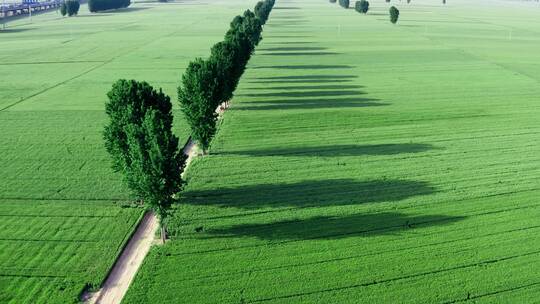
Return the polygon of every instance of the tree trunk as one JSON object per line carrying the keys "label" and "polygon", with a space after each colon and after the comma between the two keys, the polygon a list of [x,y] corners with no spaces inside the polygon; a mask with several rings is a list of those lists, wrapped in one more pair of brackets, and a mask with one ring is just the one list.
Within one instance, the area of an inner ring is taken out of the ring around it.
{"label": "tree trunk", "polygon": [[162,244],[166,244],[165,243],[167,237],[166,234],[166,229],[164,224],[162,224],[161,227],[161,238]]}

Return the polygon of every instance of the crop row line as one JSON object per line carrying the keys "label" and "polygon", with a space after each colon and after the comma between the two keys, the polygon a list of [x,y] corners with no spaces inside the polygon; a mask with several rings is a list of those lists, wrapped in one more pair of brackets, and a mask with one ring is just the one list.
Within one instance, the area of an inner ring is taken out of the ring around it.
{"label": "crop row line", "polygon": [[520,258],[540,254],[540,250],[539,250],[521,254],[508,256],[496,259],[491,259],[474,263],[436,270],[424,272],[403,276],[380,280],[375,280],[368,283],[362,283],[339,287],[292,294],[268,298],[264,298],[247,301],[247,303],[258,303],[281,299],[287,299],[322,293],[339,291],[370,286],[387,283],[392,283],[398,281],[414,278],[422,277],[458,270],[483,266]]}
{"label": "crop row line", "polygon": [[[441,245],[450,244],[495,236],[502,235],[509,233],[539,229],[540,225],[526,227],[511,229],[498,232],[459,238],[448,241],[435,242],[416,246],[411,246],[394,249],[386,250],[343,257],[328,259],[318,261],[295,264],[280,265],[278,266],[255,269],[250,270],[250,272],[263,272],[282,269],[287,269],[315,265],[320,265],[328,263],[338,262],[357,259],[366,257],[370,257],[390,253],[395,253],[403,251],[425,248]],[[238,271],[215,275],[210,275],[194,277],[181,280],[179,281],[193,281],[223,277],[247,273],[247,271]]]}

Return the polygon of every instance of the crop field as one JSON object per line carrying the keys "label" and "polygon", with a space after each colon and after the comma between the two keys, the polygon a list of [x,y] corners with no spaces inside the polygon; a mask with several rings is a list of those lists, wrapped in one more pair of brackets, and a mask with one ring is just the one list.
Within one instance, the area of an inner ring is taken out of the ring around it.
{"label": "crop field", "polygon": [[[91,15],[84,4],[78,17],[64,18],[54,12],[34,16],[31,23],[26,17],[9,23],[6,31],[0,31],[0,190],[0,303],[74,303],[85,286],[99,287],[142,214],[142,208],[130,208],[128,191],[121,181],[121,175],[113,173],[103,144],[102,131],[107,118],[104,112],[105,95],[115,80],[122,78],[145,80],[157,88],[161,87],[175,102],[177,84],[188,61],[195,56],[204,55],[212,43],[223,36],[223,31],[234,15],[243,10],[245,3],[221,3],[219,10],[209,10],[207,5],[192,5],[190,0],[167,4],[139,3],[125,10]],[[176,115],[175,131],[183,143],[188,137],[188,130],[180,115]]]}
{"label": "crop field", "polygon": [[[540,152],[540,26],[538,5],[532,2],[506,1],[450,1],[445,7],[438,1],[391,2],[372,1],[367,17],[324,0],[278,0],[264,31],[262,40],[222,121],[209,155],[194,160],[187,173],[188,185],[169,225],[174,239],[163,247],[153,247],[123,303],[250,303],[537,303],[540,292],[540,222]],[[388,21],[388,6],[395,5],[402,11],[397,26]],[[211,3],[209,7],[219,9],[219,3]]]}

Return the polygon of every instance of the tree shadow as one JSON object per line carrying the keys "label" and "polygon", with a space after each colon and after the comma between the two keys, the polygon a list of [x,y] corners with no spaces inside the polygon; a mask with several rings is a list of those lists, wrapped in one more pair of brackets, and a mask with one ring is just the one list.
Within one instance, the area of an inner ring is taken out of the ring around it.
{"label": "tree shadow", "polygon": [[253,81],[250,81],[250,83],[304,83],[334,83],[349,82],[358,77],[353,75],[302,75],[298,76],[282,76],[264,77],[260,77]]}
{"label": "tree shadow", "polygon": [[300,147],[273,148],[262,150],[250,150],[230,151],[220,152],[216,155],[244,155],[261,157],[259,156],[298,156],[321,157],[363,156],[366,155],[395,155],[409,153],[420,153],[435,149],[435,147],[429,144],[401,143],[403,144],[390,144],[368,145],[334,145],[330,146]]}
{"label": "tree shadow", "polygon": [[306,46],[302,47],[272,47],[261,49],[258,50],[260,51],[320,51],[327,50],[327,48],[323,47],[315,47]]}
{"label": "tree shadow", "polygon": [[450,224],[466,218],[461,216],[429,215],[421,215],[415,216],[403,214],[395,212],[383,212],[385,213],[365,214],[356,214],[344,216],[320,216],[303,219],[295,219],[280,221],[269,223],[236,225],[224,228],[212,229],[206,232],[213,237],[223,238],[224,237],[254,237],[264,240],[302,240],[325,239],[340,239],[352,237],[367,237],[388,234],[393,234],[404,231],[438,225]]}
{"label": "tree shadow", "polygon": [[361,181],[353,179],[333,179],[331,180],[310,180],[289,184],[266,184],[246,186],[237,188],[229,188],[225,187],[208,190],[185,191],[180,199],[180,203],[185,203],[195,205],[212,205],[220,207],[232,207],[248,209],[256,209],[268,207],[293,207],[298,208],[332,206],[353,205],[382,202],[398,201],[415,196],[431,194],[437,190],[427,183],[422,181],[398,180],[375,180]]}
{"label": "tree shadow", "polygon": [[36,29],[34,28],[7,28],[5,29],[0,29],[0,34],[5,33],[17,33],[24,32]]}
{"label": "tree shadow", "polygon": [[312,38],[315,36],[307,35],[267,35],[264,37],[265,39],[272,38],[306,38]]}
{"label": "tree shadow", "polygon": [[264,45],[301,45],[310,44],[314,44],[317,42],[311,41],[300,41],[282,42],[266,42],[265,40]]}
{"label": "tree shadow", "polygon": [[341,53],[333,52],[272,52],[270,53],[259,53],[260,56],[318,56],[333,55],[337,55]]}
{"label": "tree shadow", "polygon": [[326,90],[353,89],[357,89],[362,88],[365,86],[357,85],[340,84],[337,84],[333,85],[322,85],[312,86],[302,85],[282,86],[264,87],[260,87],[248,88],[248,90],[310,90],[317,89]]}
{"label": "tree shadow", "polygon": [[327,96],[325,97],[332,96],[353,96],[366,94],[365,92],[358,90],[314,90],[312,91],[289,91],[283,92],[261,93],[240,94],[237,96],[256,97],[322,97]]}
{"label": "tree shadow", "polygon": [[115,9],[99,12],[101,14],[112,14],[123,13],[127,13],[145,10],[153,8],[154,7],[126,7],[128,8]]}
{"label": "tree shadow", "polygon": [[278,69],[299,70],[307,70],[328,69],[349,69],[353,68],[353,66],[347,65],[276,65],[272,66],[264,66],[250,67],[253,69]]}
{"label": "tree shadow", "polygon": [[349,79],[358,78],[358,76],[354,75],[298,75],[294,76],[280,76],[264,77],[260,77],[256,79],[269,80],[310,80],[331,79]]}
{"label": "tree shadow", "polygon": [[326,98],[320,98],[312,99],[314,98],[302,99],[298,98],[292,99],[284,99],[265,101],[246,103],[241,104],[234,108],[237,110],[276,110],[299,109],[313,109],[336,108],[355,108],[368,107],[387,106],[389,103],[378,102],[378,99],[370,98],[350,97],[348,98],[334,98],[330,99]]}

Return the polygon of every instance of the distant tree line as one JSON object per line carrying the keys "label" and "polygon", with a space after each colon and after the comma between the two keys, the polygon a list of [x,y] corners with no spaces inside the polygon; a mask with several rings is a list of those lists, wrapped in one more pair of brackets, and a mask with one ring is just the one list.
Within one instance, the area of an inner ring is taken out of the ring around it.
{"label": "distant tree line", "polygon": [[[179,139],[172,132],[173,115],[170,99],[161,90],[157,91],[147,83],[133,80],[118,80],[107,95],[106,111],[109,121],[103,132],[106,149],[111,156],[113,170],[121,173],[134,198],[144,203],[146,207],[154,211],[160,218],[163,241],[165,237],[165,221],[176,194],[180,192],[183,182],[181,175],[184,170],[187,158],[179,144]],[[178,90],[178,96],[181,107],[191,128],[191,136],[199,145],[203,151],[207,151],[216,129],[217,114],[216,110],[221,104],[230,100],[251,56],[261,39],[262,27],[266,23],[275,0],[266,0],[258,3],[254,13],[249,10],[233,19],[223,41],[216,44],[211,48],[211,55],[207,60],[197,58],[190,63],[182,78],[182,82]]]}
{"label": "distant tree line", "polygon": [[[360,13],[367,14],[369,7],[370,3],[366,0],[355,1],[355,10]],[[400,11],[394,6],[392,6],[389,10],[389,14],[391,23],[396,24],[398,20]],[[340,7],[341,6],[345,8],[349,8],[349,0],[339,0]],[[335,0],[328,0],[332,3],[334,3],[337,1]],[[389,4],[390,0],[384,0]],[[447,0],[442,0],[444,4]],[[410,3],[410,0],[407,0],[407,3]]]}
{"label": "distant tree line", "polygon": [[89,0],[88,3],[88,7],[90,12],[96,12],[109,10],[122,8],[126,8],[131,4],[131,0]]}

